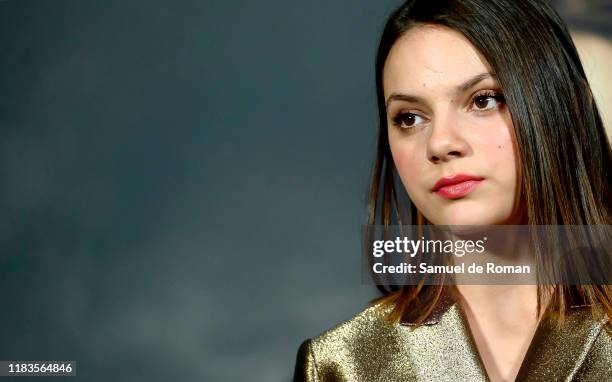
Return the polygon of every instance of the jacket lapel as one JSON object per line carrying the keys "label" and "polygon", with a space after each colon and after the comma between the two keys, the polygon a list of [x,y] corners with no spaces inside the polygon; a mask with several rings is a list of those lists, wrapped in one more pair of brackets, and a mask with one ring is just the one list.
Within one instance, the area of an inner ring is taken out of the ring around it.
{"label": "jacket lapel", "polygon": [[517,376],[516,381],[572,381],[580,368],[597,337],[608,320],[606,315],[602,314],[593,319],[589,308],[574,308],[569,311],[564,322],[557,324],[550,318],[542,320],[536,331]]}
{"label": "jacket lapel", "polygon": [[417,327],[412,327],[406,324],[400,327],[401,335],[418,381],[489,381],[475,344],[469,332],[469,327],[457,304],[453,304],[440,318],[428,324]]}
{"label": "jacket lapel", "polygon": [[[459,305],[451,300],[444,300],[441,309],[421,326],[417,326],[407,321],[403,321],[399,331],[418,381],[430,381],[466,380],[473,381],[490,381],[470,331],[469,325]],[[589,307],[576,307],[570,309],[562,323],[548,317],[541,321],[530,344],[515,381],[525,382],[534,381],[575,381],[576,375],[608,319],[601,309],[597,310],[596,318],[593,317]]]}

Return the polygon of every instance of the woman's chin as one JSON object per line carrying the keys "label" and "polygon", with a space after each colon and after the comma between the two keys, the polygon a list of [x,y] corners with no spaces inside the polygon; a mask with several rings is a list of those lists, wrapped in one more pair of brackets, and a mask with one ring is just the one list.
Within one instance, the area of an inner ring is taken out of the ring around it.
{"label": "woman's chin", "polygon": [[438,214],[430,219],[428,220],[436,225],[462,225],[466,226],[477,225],[492,225],[507,224],[509,218],[502,216],[489,213],[480,213],[464,211],[459,212]]}

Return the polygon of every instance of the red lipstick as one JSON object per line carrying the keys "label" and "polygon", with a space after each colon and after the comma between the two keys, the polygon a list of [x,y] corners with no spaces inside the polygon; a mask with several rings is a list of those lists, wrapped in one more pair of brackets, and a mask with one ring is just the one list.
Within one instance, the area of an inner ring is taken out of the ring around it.
{"label": "red lipstick", "polygon": [[463,174],[458,174],[450,177],[444,177],[438,180],[432,189],[432,192],[443,197],[450,199],[458,199],[468,194],[480,184],[485,179],[481,177]]}

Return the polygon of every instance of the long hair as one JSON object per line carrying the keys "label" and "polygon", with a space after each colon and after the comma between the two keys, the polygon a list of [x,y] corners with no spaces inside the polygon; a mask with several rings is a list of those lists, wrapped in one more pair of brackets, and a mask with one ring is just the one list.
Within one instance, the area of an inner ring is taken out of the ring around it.
{"label": "long hair", "polygon": [[[610,188],[611,148],[579,56],[564,22],[545,0],[499,0],[493,1],[471,0],[409,0],[392,13],[384,27],[377,53],[375,67],[379,127],[376,154],[370,186],[367,224],[387,226],[394,223],[420,225],[429,223],[405,194],[392,159],[387,134],[387,116],[383,88],[383,68],[390,50],[396,40],[413,27],[424,24],[442,25],[459,32],[484,56],[494,71],[503,91],[514,127],[520,161],[519,197],[525,205],[528,225],[609,225],[611,221]],[[394,307],[388,317],[393,323],[407,317],[420,323],[433,311],[445,287],[437,285],[377,286],[383,295],[370,302]],[[549,288],[538,287],[538,310],[545,293],[550,298],[549,311],[561,318],[577,297],[586,305],[601,304],[608,316],[612,319],[612,285],[554,285]]]}

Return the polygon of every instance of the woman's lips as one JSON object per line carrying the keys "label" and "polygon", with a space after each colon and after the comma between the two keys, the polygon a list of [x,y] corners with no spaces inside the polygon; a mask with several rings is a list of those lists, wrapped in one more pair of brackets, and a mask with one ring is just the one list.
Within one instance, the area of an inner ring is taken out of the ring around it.
{"label": "woman's lips", "polygon": [[432,191],[436,194],[449,199],[458,199],[468,194],[478,186],[485,178],[468,175],[464,175],[462,174],[451,177],[442,178],[437,182]]}

